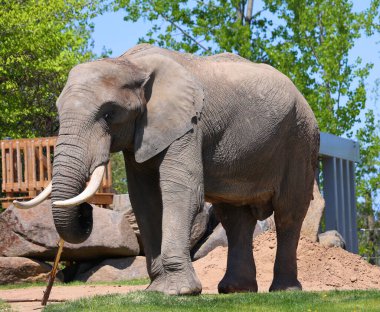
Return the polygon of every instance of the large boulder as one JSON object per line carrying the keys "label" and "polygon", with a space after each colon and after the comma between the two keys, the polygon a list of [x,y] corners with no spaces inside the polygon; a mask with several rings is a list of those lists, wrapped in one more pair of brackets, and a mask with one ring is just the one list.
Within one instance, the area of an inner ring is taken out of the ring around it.
{"label": "large boulder", "polygon": [[209,221],[213,211],[212,206],[210,203],[205,203],[202,210],[200,211],[199,211],[194,220],[194,222],[191,230],[190,243],[191,248],[192,248],[198,243],[205,233],[207,229]]}
{"label": "large boulder", "polygon": [[[10,284],[28,282],[46,282],[49,274],[51,270],[51,266],[45,263],[39,261],[21,257],[0,257],[0,284]],[[60,274],[57,279],[61,279]]]}
{"label": "large boulder", "polygon": [[[126,217],[130,224],[133,230],[137,237],[140,247],[141,255],[143,255],[143,245],[141,239],[140,231],[137,222],[136,218],[132,209],[128,194],[123,194],[119,195],[115,195],[113,200],[113,204],[112,206],[113,210],[121,213],[125,213]],[[209,203],[205,203],[203,207],[197,214],[194,220],[194,222],[191,230],[190,243],[192,249],[200,240],[204,235],[209,225],[210,216],[212,215],[212,205]]]}
{"label": "large boulder", "polygon": [[325,207],[325,203],[324,199],[320,193],[316,180],[314,184],[313,194],[313,198],[310,203],[308,211],[303,222],[301,231],[301,235],[307,237],[314,242],[317,242],[318,238],[318,233],[321,220]]}
{"label": "large boulder", "polygon": [[194,261],[204,257],[210,252],[219,246],[226,247],[228,246],[227,238],[225,230],[220,222],[216,227],[211,234],[199,248],[195,253],[193,256]]}
{"label": "large boulder", "polygon": [[77,274],[75,275],[74,280],[84,281],[89,282],[103,282],[122,281],[135,279],[148,278],[148,274],[146,266],[146,261],[145,257],[137,256],[139,257],[129,257],[121,258],[107,259],[101,262],[96,265],[91,267],[91,264],[83,263],[79,265]]}
{"label": "large boulder", "polygon": [[318,235],[319,243],[326,247],[339,247],[345,249],[346,244],[344,239],[340,233],[338,231],[334,230],[330,230],[325,232]]}
{"label": "large boulder", "polygon": [[[54,225],[51,210],[51,202],[49,200],[36,207],[26,210],[17,209],[13,205],[0,215],[0,231],[1,235],[0,248],[0,256],[13,257],[28,257],[46,260],[54,260],[57,249],[57,244],[59,237]],[[93,206],[93,220],[94,218],[93,230],[89,238],[84,242],[80,244],[73,244],[65,243],[62,256],[62,260],[88,260],[98,258],[104,258],[134,256],[139,254],[139,247],[136,236],[127,219],[125,213],[118,212]]]}
{"label": "large boulder", "polygon": [[[207,238],[204,243],[200,245],[199,249],[196,250],[192,258],[194,261],[204,257],[213,250],[218,247],[228,247],[228,242],[226,233],[221,223],[219,223],[214,229],[212,233]],[[273,230],[274,223],[273,218],[269,218],[263,221],[258,221],[255,227],[253,235],[253,240],[257,236],[266,231]]]}

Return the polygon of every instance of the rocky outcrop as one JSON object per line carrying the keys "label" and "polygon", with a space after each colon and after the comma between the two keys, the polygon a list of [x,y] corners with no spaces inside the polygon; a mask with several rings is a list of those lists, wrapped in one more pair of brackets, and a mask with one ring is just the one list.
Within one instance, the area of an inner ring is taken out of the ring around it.
{"label": "rocky outcrop", "polygon": [[[199,248],[200,249],[196,250],[193,256],[193,260],[197,260],[204,257],[213,250],[218,247],[227,247],[228,243],[226,233],[221,223],[219,223],[214,229],[212,233]],[[258,221],[255,228],[253,235],[253,239],[260,234],[266,231],[274,230],[274,223],[273,218],[270,217],[263,221]]]}
{"label": "rocky outcrop", "polygon": [[91,264],[83,263],[79,265],[77,274],[75,275],[74,280],[90,282],[98,282],[103,281],[107,282],[118,281],[122,281],[136,279],[149,278],[146,266],[146,262],[145,257],[138,256],[138,257],[119,258],[109,259],[103,261],[96,265],[91,267]]}
{"label": "rocky outcrop", "polygon": [[[36,207],[26,210],[21,210],[12,206],[0,215],[0,232],[2,236],[0,243],[0,256],[13,257],[26,257],[53,261],[57,250],[57,242],[59,238],[54,225],[51,211],[51,204],[49,200]],[[92,234],[86,241],[80,244],[73,244],[65,243],[62,259],[81,261],[98,258],[135,256],[139,254],[140,250],[136,236],[127,219],[125,213],[114,211],[93,206],[93,219],[94,221]]]}
{"label": "rocky outcrop", "polygon": [[[126,217],[134,232],[138,240],[140,246],[141,254],[143,256],[143,246],[139,229],[136,218],[132,209],[128,194],[123,194],[121,195],[115,195],[113,205],[113,210],[121,213],[125,213]],[[195,218],[191,231],[190,244],[192,249],[200,240],[204,235],[206,231],[209,224],[210,217],[212,213],[212,205],[209,203],[205,203],[202,209],[198,213]]]}
{"label": "rocky outcrop", "polygon": [[205,233],[207,229],[212,212],[212,205],[208,203],[205,203],[202,210],[196,215],[191,231],[190,240],[190,245],[192,249],[197,243],[198,243]]}
{"label": "rocky outcrop", "polygon": [[[51,266],[45,263],[39,261],[21,257],[0,257],[0,284],[10,284],[28,282],[46,282],[50,271],[51,270]],[[61,279],[61,274],[56,278]]]}
{"label": "rocky outcrop", "polygon": [[223,247],[227,247],[228,245],[226,233],[221,223],[219,223],[212,233],[200,247],[195,253],[193,257],[193,260],[197,260],[206,256],[206,255],[217,247],[221,246]]}
{"label": "rocky outcrop", "polygon": [[301,231],[301,235],[309,238],[312,242],[317,242],[318,238],[318,233],[321,220],[325,207],[325,203],[324,199],[320,193],[317,183],[315,181],[313,192],[313,198],[310,203],[309,208],[303,223]]}
{"label": "rocky outcrop", "polygon": [[318,236],[320,244],[321,244],[326,247],[339,247],[345,249],[346,244],[344,239],[340,233],[338,231],[334,230],[330,230],[320,234]]}

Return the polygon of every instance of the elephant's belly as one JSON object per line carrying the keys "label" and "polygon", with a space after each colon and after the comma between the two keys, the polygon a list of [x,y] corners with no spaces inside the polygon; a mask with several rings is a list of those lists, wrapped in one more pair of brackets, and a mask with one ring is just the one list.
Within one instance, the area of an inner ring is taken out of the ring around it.
{"label": "elephant's belly", "polygon": [[208,202],[221,202],[230,203],[236,205],[243,205],[270,201],[273,195],[278,188],[284,168],[280,153],[273,152],[273,150],[265,147],[245,153],[238,152],[242,150],[230,143],[228,153],[224,150],[220,151],[216,148],[208,153],[204,153],[204,179],[205,197]]}
{"label": "elephant's belly", "polygon": [[211,203],[216,204],[220,203],[233,205],[237,207],[244,206],[248,206],[251,208],[251,212],[255,219],[260,220],[264,220],[272,214],[274,210],[272,199],[274,195],[274,190],[269,188],[256,187],[251,183],[246,184],[244,183],[225,183],[223,184],[215,182],[211,187],[206,185],[205,194],[205,200]]}
{"label": "elephant's belly", "polygon": [[205,201],[212,203],[228,203],[237,206],[254,205],[262,203],[266,203],[270,202],[272,198],[273,192],[268,190],[261,191],[256,191],[250,194],[241,192],[237,193],[238,192],[225,192],[205,193]]}
{"label": "elephant's belly", "polygon": [[229,203],[236,206],[249,205],[258,205],[265,204],[271,201],[274,194],[276,186],[266,181],[261,181],[252,177],[245,181],[239,180],[239,178],[234,178],[224,179],[220,177],[209,177],[205,179],[205,200],[212,203]]}

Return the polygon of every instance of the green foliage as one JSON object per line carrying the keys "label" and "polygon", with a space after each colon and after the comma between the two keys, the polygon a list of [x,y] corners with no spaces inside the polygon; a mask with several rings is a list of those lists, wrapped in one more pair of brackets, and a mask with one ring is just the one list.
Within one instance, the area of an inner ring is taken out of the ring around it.
{"label": "green foliage", "polygon": [[0,301],[0,311],[5,312],[11,312],[13,311],[9,304],[6,303],[1,300]]}
{"label": "green foliage", "polygon": [[1,1],[0,24],[0,105],[1,109],[0,120],[0,138],[9,137],[16,138],[23,137],[46,136],[54,134],[59,126],[56,115],[55,102],[63,87],[69,71],[74,65],[91,59],[95,57],[91,50],[91,34],[93,27],[88,20],[100,11],[101,0],[97,1],[74,0],[38,1],[29,0],[25,1],[11,0]]}
{"label": "green foliage", "polygon": [[356,135],[360,143],[360,155],[361,161],[356,171],[356,184],[358,200],[357,208],[358,210],[358,226],[361,231],[359,235],[359,253],[367,258],[371,263],[380,265],[380,250],[379,246],[380,240],[380,210],[376,210],[376,200],[378,196],[378,191],[380,187],[380,124],[375,119],[373,111],[368,111],[365,118],[366,122],[363,128],[359,129]]}
{"label": "green foliage", "polygon": [[126,173],[124,159],[123,154],[124,153],[120,152],[119,153],[115,153],[111,155],[112,171],[112,186],[114,190],[118,194],[124,194],[128,193],[128,189]]}
{"label": "green foliage", "polygon": [[376,122],[374,114],[372,110],[369,110],[366,114],[364,127],[358,130],[356,136],[359,141],[361,150],[360,159],[361,166],[358,167],[356,174],[357,181],[356,185],[358,193],[363,199],[369,200],[380,188],[380,177],[379,173],[380,165],[380,132],[380,123]]}
{"label": "green foliage", "polygon": [[97,296],[93,298],[82,299],[62,304],[57,304],[49,305],[43,310],[47,312],[62,311],[129,311],[133,312],[140,311],[205,311],[232,312],[236,311],[240,312],[247,311],[276,311],[280,312],[291,311],[291,312],[302,311],[377,311],[380,304],[380,293],[377,291],[335,291],[331,292],[287,292],[265,293],[251,294],[253,293],[222,295],[180,296],[169,296],[153,292],[135,292],[124,295],[117,295]]}

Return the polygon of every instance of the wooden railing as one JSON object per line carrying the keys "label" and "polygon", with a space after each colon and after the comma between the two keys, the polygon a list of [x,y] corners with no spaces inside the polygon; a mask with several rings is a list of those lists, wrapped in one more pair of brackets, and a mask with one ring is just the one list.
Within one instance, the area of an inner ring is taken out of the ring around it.
{"label": "wooden railing", "polygon": [[[2,192],[5,193],[5,198],[0,198],[3,207],[6,208],[15,199],[29,199],[34,197],[50,183],[52,175],[52,164],[55,146],[57,137],[50,137],[48,138],[22,139],[14,140],[0,140],[2,167]],[[96,194],[89,202],[100,205],[107,205],[112,204],[113,194],[111,193],[112,185],[111,164],[109,163],[101,186]]]}

